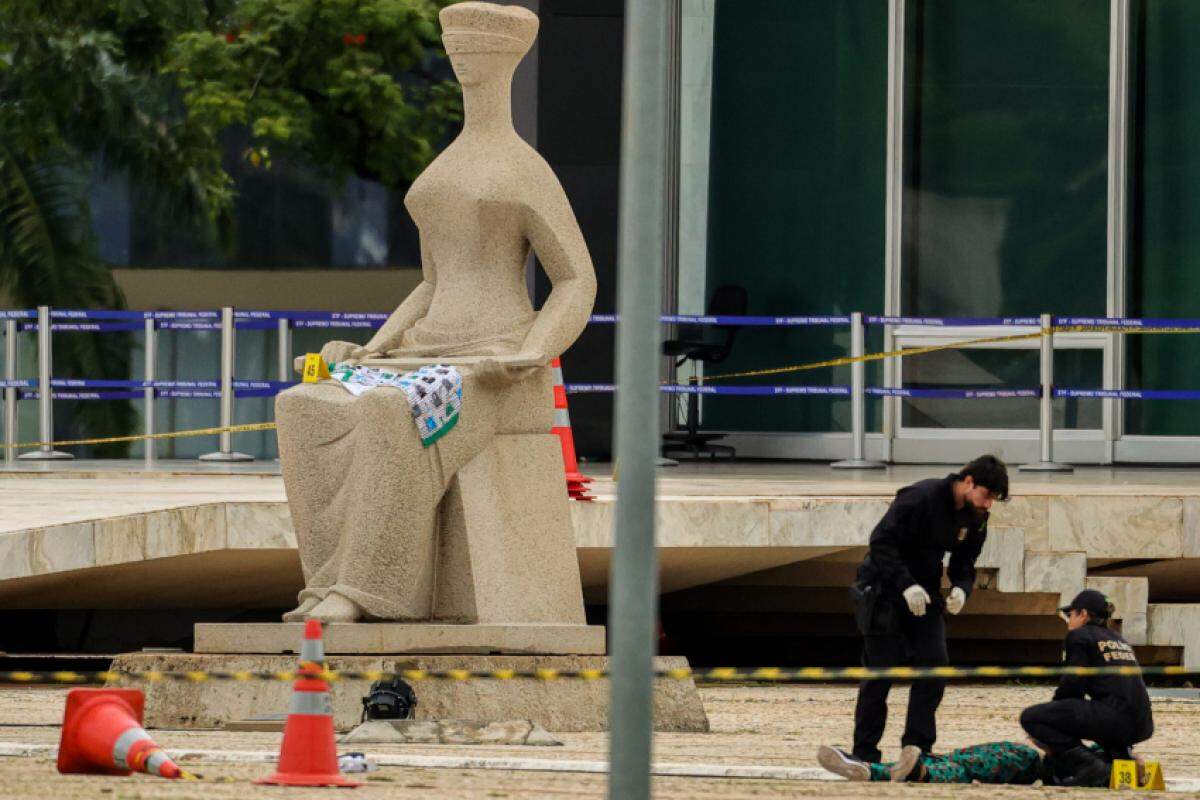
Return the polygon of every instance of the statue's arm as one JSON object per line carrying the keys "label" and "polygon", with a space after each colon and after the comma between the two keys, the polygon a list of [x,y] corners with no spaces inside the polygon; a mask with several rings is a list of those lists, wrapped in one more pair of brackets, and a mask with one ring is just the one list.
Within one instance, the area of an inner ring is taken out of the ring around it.
{"label": "statue's arm", "polygon": [[525,232],[552,285],[552,290],[525,339],[522,352],[543,354],[548,358],[558,357],[576,340],[587,324],[593,308],[596,292],[596,280],[593,265],[584,239],[565,193],[548,165],[543,164],[544,174],[536,199],[526,206]]}
{"label": "statue's arm", "polygon": [[398,347],[405,331],[427,314],[434,292],[435,270],[432,258],[423,240],[421,244],[422,272],[423,280],[404,300],[369,341],[362,347],[363,353],[356,353],[354,357],[363,357],[370,352],[382,354]]}

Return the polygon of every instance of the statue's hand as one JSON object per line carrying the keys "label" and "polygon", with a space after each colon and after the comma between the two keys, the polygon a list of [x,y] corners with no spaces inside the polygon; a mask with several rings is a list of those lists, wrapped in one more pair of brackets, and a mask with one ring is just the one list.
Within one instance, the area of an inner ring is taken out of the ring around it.
{"label": "statue's hand", "polygon": [[350,361],[360,362],[367,359],[380,358],[385,357],[385,351],[381,349],[372,349],[369,342],[367,345],[357,347],[350,353],[348,357]]}
{"label": "statue's hand", "polygon": [[542,353],[522,353],[512,356],[507,356],[500,360],[490,358],[482,361],[471,369],[479,382],[486,385],[503,386],[514,384],[527,378],[537,370],[548,365],[549,359]]}
{"label": "statue's hand", "polygon": [[[323,345],[320,351],[320,355],[327,364],[331,365],[351,360],[355,351],[365,349],[357,345],[349,342],[339,341],[331,341]],[[294,361],[294,368],[296,372],[302,372],[306,356],[295,356]]]}

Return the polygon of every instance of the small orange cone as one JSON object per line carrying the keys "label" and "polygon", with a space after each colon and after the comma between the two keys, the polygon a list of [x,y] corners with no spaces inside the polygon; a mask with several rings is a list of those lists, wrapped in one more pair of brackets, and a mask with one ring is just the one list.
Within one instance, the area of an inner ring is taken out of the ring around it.
{"label": "small orange cone", "polygon": [[567,400],[560,359],[554,358],[551,364],[555,371],[554,400],[554,422],[551,432],[557,435],[560,439],[563,455],[565,474],[569,496],[580,501],[591,501],[595,498],[588,494],[586,484],[593,480],[579,472],[567,404]]}
{"label": "small orange cone", "polygon": [[97,774],[126,776],[136,771],[171,779],[187,777],[142,728],[144,698],[141,691],[130,689],[75,688],[68,693],[57,761],[58,771],[63,774]]}
{"label": "small orange cone", "polygon": [[319,676],[325,669],[321,622],[317,620],[307,620],[305,627],[299,666],[300,677],[294,683],[291,705],[284,731],[277,771],[268,778],[258,779],[254,783],[296,786],[333,786],[356,787],[363,784],[344,777],[338,767],[331,700],[328,683]]}

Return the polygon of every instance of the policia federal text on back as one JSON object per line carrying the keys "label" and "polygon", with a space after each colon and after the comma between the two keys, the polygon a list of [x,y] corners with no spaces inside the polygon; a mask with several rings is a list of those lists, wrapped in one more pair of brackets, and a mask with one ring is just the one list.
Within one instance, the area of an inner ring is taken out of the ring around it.
{"label": "policia federal text on back", "polygon": [[[1009,483],[1005,465],[994,456],[983,456],[943,479],[924,480],[899,490],[893,503],[871,534],[868,550],[851,591],[855,606],[856,621],[864,639],[863,663],[866,667],[939,666],[948,664],[944,612],[959,614],[975,583],[975,563],[985,542],[988,513],[994,501],[1007,499]],[[890,680],[867,680],[860,685],[855,713],[853,757],[875,763],[882,759],[878,746],[885,727]],[[913,683],[901,745],[914,745],[929,753],[937,737],[935,716],[945,688],[944,680],[926,679]],[[951,554],[946,571],[952,588],[944,601],[940,592],[945,554]]]}

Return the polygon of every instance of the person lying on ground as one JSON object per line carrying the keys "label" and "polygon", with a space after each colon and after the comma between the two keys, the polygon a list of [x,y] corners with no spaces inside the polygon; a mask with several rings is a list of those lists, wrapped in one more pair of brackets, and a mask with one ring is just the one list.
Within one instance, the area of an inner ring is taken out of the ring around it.
{"label": "person lying on ground", "polygon": [[925,754],[917,745],[904,746],[896,762],[863,762],[832,747],[821,746],[817,755],[818,763],[827,770],[852,781],[878,781],[940,783],[972,783],[1030,785],[1042,777],[1042,759],[1038,751],[1030,746],[1010,741],[1000,741],[961,748],[945,754]]}

